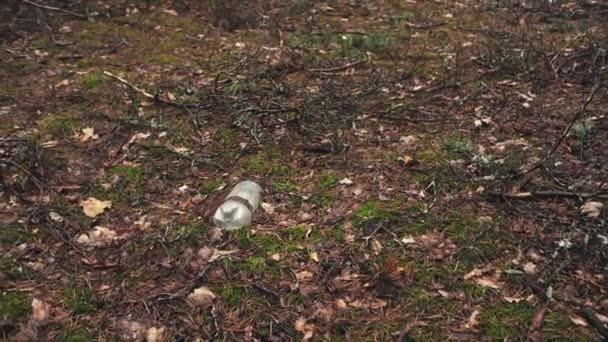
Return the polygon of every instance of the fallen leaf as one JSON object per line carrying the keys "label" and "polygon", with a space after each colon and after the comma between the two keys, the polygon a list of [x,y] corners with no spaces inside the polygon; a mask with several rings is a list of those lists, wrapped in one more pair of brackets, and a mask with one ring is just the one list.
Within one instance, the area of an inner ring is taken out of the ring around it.
{"label": "fallen leaf", "polygon": [[145,340],[147,342],[160,342],[164,340],[165,340],[165,327],[155,328],[157,327],[151,327],[146,331]]}
{"label": "fallen leaf", "polygon": [[598,217],[603,209],[604,205],[601,202],[589,201],[587,202],[581,206],[581,214],[590,217]]}
{"label": "fallen leaf", "polygon": [[397,160],[401,162],[404,166],[408,167],[414,165],[416,162],[414,158],[408,155],[402,157],[399,157]]}
{"label": "fallen leaf", "polygon": [[586,320],[579,316],[574,314],[570,314],[572,315],[569,315],[569,319],[576,325],[578,326],[582,326],[586,327],[588,326],[588,322],[587,324]]}
{"label": "fallen leaf", "polygon": [[409,136],[401,136],[399,140],[402,144],[408,146],[412,145],[416,142],[417,138],[412,135],[407,135]]}
{"label": "fallen leaf", "polygon": [[464,280],[468,280],[474,277],[477,277],[482,275],[488,272],[493,270],[494,268],[492,264],[488,264],[480,268],[475,268],[470,272],[465,275],[464,276]]}
{"label": "fallen leaf", "polygon": [[502,298],[508,303],[518,303],[526,299],[522,297],[512,297],[506,296]]}
{"label": "fallen leaf", "polygon": [[340,179],[339,184],[344,185],[352,185],[353,183],[353,181],[352,180],[348,178],[345,178],[341,180]]}
{"label": "fallen leaf", "polygon": [[262,202],[261,207],[268,215],[273,215],[275,211],[275,210],[274,206],[268,203],[263,203]]}
{"label": "fallen leaf", "polygon": [[537,271],[537,265],[531,262],[526,262],[528,263],[524,264],[523,269],[526,274],[535,274]]}
{"label": "fallen leaf", "polygon": [[276,254],[272,254],[270,257],[272,260],[277,261],[281,260],[281,257],[279,253],[274,253]]}
{"label": "fallen leaf", "polygon": [[304,335],[302,339],[302,341],[307,341],[311,339],[314,335],[315,325],[313,324],[307,323],[307,322],[306,318],[302,317],[300,317],[295,321],[294,326],[295,330],[304,333]]}
{"label": "fallen leaf", "polygon": [[475,279],[477,280],[474,281],[479,285],[483,287],[487,287],[495,289],[499,289],[501,288],[503,284],[499,282],[495,279],[490,277],[483,277]]}
{"label": "fallen leaf", "polygon": [[211,305],[216,296],[211,290],[204,286],[203,286],[196,289],[188,296],[188,300],[192,305],[204,307]]}
{"label": "fallen leaf", "polygon": [[83,211],[85,215],[89,217],[94,218],[103,213],[106,208],[111,208],[113,202],[109,201],[101,201],[92,197],[87,199],[80,202],[80,206],[83,207]]}
{"label": "fallen leaf", "polygon": [[37,322],[43,322],[47,320],[49,316],[49,314],[50,308],[48,304],[38,299],[34,298],[31,303],[32,309],[32,318]]}
{"label": "fallen leaf", "polygon": [[319,262],[319,257],[317,252],[311,252],[309,255],[310,259],[316,262]]}
{"label": "fallen leaf", "polygon": [[479,323],[478,319],[477,321],[477,317],[480,313],[480,311],[478,310],[474,310],[470,316],[467,322],[464,327],[468,330],[474,330],[475,328]]}
{"label": "fallen leaf", "polygon": [[162,9],[161,11],[164,13],[174,16],[178,16],[178,14],[175,10],[171,9]]}
{"label": "fallen leaf", "polygon": [[315,275],[311,272],[306,270],[304,271],[299,272],[296,274],[296,278],[301,281],[306,281],[312,279],[313,275]]}
{"label": "fallen leaf", "polygon": [[49,218],[53,221],[60,223],[64,221],[64,218],[59,214],[56,212],[52,211],[50,212],[49,213]]}
{"label": "fallen leaf", "polygon": [[96,247],[109,245],[117,236],[116,232],[108,228],[101,226],[96,226],[90,231],[86,233],[80,234],[76,240],[77,243],[90,247]]}
{"label": "fallen leaf", "polygon": [[412,244],[416,242],[416,241],[412,236],[408,236],[401,239],[401,243],[404,244]]}
{"label": "fallen leaf", "polygon": [[85,128],[83,128],[80,133],[76,135],[76,137],[79,141],[84,142],[88,141],[89,140],[95,140],[99,138],[99,135],[95,134],[94,129],[95,128],[89,127]]}

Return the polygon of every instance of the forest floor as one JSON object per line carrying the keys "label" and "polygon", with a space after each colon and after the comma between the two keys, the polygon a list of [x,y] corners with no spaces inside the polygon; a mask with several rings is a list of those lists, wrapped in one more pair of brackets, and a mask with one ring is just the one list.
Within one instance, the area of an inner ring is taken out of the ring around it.
{"label": "forest floor", "polygon": [[[595,340],[608,332],[608,237],[606,204],[608,196],[608,120],[607,93],[608,7],[600,1],[345,1],[123,1],[11,1],[3,6],[0,57],[0,172],[0,339],[73,341],[312,340],[318,341]],[[251,227],[235,231],[219,231],[208,219],[233,185],[244,179],[259,181],[265,191]]]}

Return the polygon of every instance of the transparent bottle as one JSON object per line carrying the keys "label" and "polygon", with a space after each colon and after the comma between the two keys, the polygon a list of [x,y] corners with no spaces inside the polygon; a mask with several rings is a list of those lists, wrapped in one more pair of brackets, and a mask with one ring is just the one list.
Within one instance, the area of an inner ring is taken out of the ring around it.
{"label": "transparent bottle", "polygon": [[252,215],[259,205],[262,189],[260,185],[252,181],[244,181],[237,184],[228,195],[223,203],[215,212],[213,219],[215,225],[223,229],[231,230],[250,225],[252,220]]}

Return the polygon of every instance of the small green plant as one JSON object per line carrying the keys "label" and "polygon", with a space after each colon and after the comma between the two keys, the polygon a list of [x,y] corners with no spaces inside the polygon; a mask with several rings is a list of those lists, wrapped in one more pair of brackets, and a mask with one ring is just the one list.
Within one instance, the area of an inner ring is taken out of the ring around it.
{"label": "small green plant", "polygon": [[96,74],[88,74],[83,77],[81,82],[83,86],[87,89],[92,89],[97,87],[103,82],[103,78],[100,75]]}
{"label": "small green plant", "polygon": [[357,227],[362,228],[366,223],[378,220],[388,219],[395,216],[394,212],[382,208],[382,204],[378,201],[372,201],[366,203],[359,208],[353,212],[352,217],[353,224]]}
{"label": "small green plant", "polygon": [[583,122],[579,122],[572,127],[571,135],[576,139],[575,145],[579,150],[580,159],[584,159],[584,152],[585,148],[589,143],[592,135],[593,127],[592,123]]}
{"label": "small green plant", "polygon": [[123,165],[118,165],[113,167],[108,171],[112,175],[119,175],[123,177],[129,183],[133,185],[139,185],[143,180],[143,172],[140,167],[136,166],[132,167]]}
{"label": "small green plant", "polygon": [[297,190],[296,186],[292,183],[288,181],[276,181],[278,182],[273,182],[273,188],[278,192],[285,192],[287,193],[294,192]]}
{"label": "small green plant", "polygon": [[444,145],[444,149],[448,151],[456,154],[456,156],[461,156],[471,154],[474,149],[471,141],[465,138],[458,136],[453,136],[448,138]]}
{"label": "small green plant", "polygon": [[530,320],[534,312],[534,308],[524,301],[520,303],[500,303],[483,311],[480,320],[482,323],[484,333],[492,339],[497,340],[503,340],[518,337],[525,333],[527,324]]}
{"label": "small green plant", "polygon": [[245,299],[247,295],[247,291],[245,287],[241,286],[234,285],[230,286],[223,286],[218,292],[219,296],[222,300],[222,301],[231,306],[235,306],[241,304]]}
{"label": "small green plant", "polygon": [[13,291],[9,291],[5,292],[0,292],[0,320],[15,320],[27,316],[31,310],[30,303],[27,296],[21,292]]}
{"label": "small green plant", "polygon": [[90,342],[95,340],[92,334],[86,330],[82,328],[76,328],[74,329],[66,330],[60,333],[55,339],[55,341],[60,342]]}
{"label": "small green plant", "polygon": [[200,186],[199,191],[200,193],[204,195],[208,195],[219,189],[222,185],[223,183],[221,180],[215,179],[214,180],[210,180],[205,182]]}
{"label": "small green plant", "polygon": [[91,293],[88,289],[84,288],[67,288],[63,290],[67,299],[66,303],[68,307],[74,314],[79,315],[84,315],[92,313],[96,311],[97,309],[96,305],[93,302]]}
{"label": "small green plant", "polygon": [[331,188],[332,187],[338,184],[340,180],[340,177],[337,172],[336,172],[332,170],[329,170],[324,172],[321,176],[319,180],[319,184],[320,188],[325,189]]}

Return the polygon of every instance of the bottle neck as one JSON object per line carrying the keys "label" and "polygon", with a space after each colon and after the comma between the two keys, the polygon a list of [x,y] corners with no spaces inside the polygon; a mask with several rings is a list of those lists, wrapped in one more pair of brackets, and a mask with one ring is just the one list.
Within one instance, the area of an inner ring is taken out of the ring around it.
{"label": "bottle neck", "polygon": [[246,199],[239,196],[230,196],[226,198],[226,201],[230,201],[228,200],[234,201],[238,203],[242,204],[248,208],[250,212],[253,212],[253,205]]}

